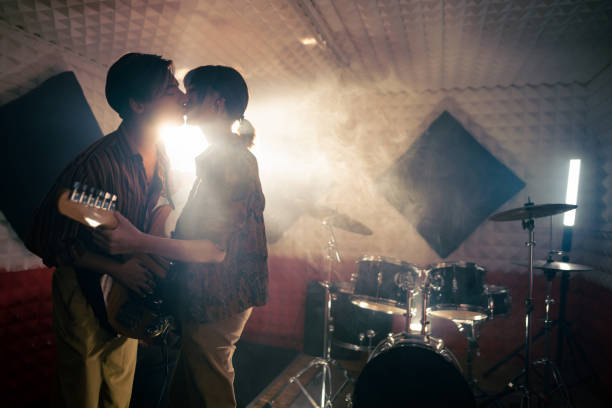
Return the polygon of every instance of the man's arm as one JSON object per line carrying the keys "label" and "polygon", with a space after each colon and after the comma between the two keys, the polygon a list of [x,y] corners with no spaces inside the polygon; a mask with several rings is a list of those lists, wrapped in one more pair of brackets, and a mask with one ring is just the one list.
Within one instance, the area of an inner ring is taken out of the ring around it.
{"label": "man's arm", "polygon": [[90,251],[86,251],[74,258],[74,266],[92,273],[107,274],[131,290],[142,296],[153,291],[154,283],[152,274],[137,258],[133,257],[122,263],[109,257]]}

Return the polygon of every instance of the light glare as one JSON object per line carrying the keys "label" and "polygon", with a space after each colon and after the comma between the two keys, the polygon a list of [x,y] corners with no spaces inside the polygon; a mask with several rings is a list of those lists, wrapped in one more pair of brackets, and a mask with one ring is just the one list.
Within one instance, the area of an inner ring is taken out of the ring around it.
{"label": "light glare", "polygon": [[[579,182],[581,159],[571,159],[570,162],[567,187],[566,198],[565,202],[568,204],[575,205],[577,202],[577,198]],[[575,214],[576,210],[572,210],[565,213],[564,218],[564,226],[574,226],[575,220]]]}
{"label": "light glare", "polygon": [[200,128],[196,126],[182,125],[184,126],[166,126],[161,129],[161,139],[163,142],[172,168],[177,171],[191,173],[195,174],[195,158],[207,148],[208,144]]}
{"label": "light glare", "polygon": [[422,324],[418,322],[414,322],[410,323],[410,329],[411,331],[420,332],[422,328]]}
{"label": "light glare", "polygon": [[96,228],[101,225],[101,223],[89,217],[84,217],[85,221],[93,228]]}

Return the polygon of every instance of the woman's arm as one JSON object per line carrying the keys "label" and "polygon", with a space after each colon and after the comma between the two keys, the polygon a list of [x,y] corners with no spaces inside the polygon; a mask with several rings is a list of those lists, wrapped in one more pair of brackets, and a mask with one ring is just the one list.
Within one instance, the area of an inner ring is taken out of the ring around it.
{"label": "woman's arm", "polygon": [[141,239],[135,243],[136,252],[140,252],[149,253],[176,260],[188,262],[208,263],[213,262],[217,263],[223,261],[226,253],[209,240],[183,240],[160,237],[148,234],[141,233]]}
{"label": "woman's arm", "polygon": [[223,262],[226,253],[209,240],[178,240],[151,235],[141,232],[120,214],[115,213],[119,225],[114,229],[104,229],[96,230],[93,235],[93,242],[110,254],[141,253],[149,253],[180,261],[205,263],[214,262]]}

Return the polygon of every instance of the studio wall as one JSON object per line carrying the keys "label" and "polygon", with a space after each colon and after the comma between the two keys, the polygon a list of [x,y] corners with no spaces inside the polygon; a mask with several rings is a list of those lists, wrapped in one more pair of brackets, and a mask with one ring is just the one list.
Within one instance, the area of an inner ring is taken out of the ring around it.
{"label": "studio wall", "polygon": [[[73,71],[103,132],[106,133],[114,129],[119,123],[119,117],[108,107],[104,93],[104,86],[107,68],[61,47],[0,21],[0,71],[2,75],[0,82],[0,106],[30,91],[50,77],[64,71]],[[23,245],[6,221],[4,216],[0,211],[0,270],[11,270],[16,271],[34,268],[42,265],[39,258],[31,254]],[[23,157],[23,165],[35,165]]]}
{"label": "studio wall", "polygon": [[[366,236],[336,229],[336,235],[344,262],[336,271],[334,279],[347,280],[356,267],[353,262],[366,254],[390,256],[424,266],[441,260],[409,222],[375,190],[374,181],[403,154],[441,112],[448,111],[469,131],[478,142],[526,183],[526,187],[498,210],[522,206],[529,196],[536,204],[564,201],[568,159],[576,156],[584,158],[572,261],[595,266],[596,270],[581,276],[610,287],[610,241],[605,232],[610,229],[610,162],[607,157],[610,146],[611,72],[610,67],[589,84],[572,83],[436,90],[416,92],[378,90],[376,83],[369,87],[351,85],[341,79],[312,82],[310,89],[296,89],[294,94],[254,96],[248,112],[258,130],[255,152],[259,159],[263,185],[268,199],[267,221],[274,222],[275,191],[285,191],[291,200],[294,194],[311,205],[326,206],[348,216],[373,230],[373,235]],[[103,91],[107,67],[0,21],[0,68],[3,73],[0,85],[0,102],[5,103],[23,94],[54,74],[66,70],[74,71],[103,132],[109,132],[118,125],[118,117],[107,107]],[[327,269],[324,258],[328,236],[321,224],[322,218],[302,210],[269,248],[271,256],[281,260],[297,259],[307,265],[306,271],[290,267],[290,262],[276,260],[271,271],[271,281],[287,283],[323,278]],[[518,222],[506,223],[483,222],[447,259],[477,262],[491,271],[516,274],[516,279],[524,279],[523,268],[511,263],[526,259],[525,234]],[[295,322],[302,318],[299,308],[285,309],[288,303],[303,304],[305,291],[289,292],[275,283],[270,302],[253,321],[265,322],[276,319],[278,309],[287,312],[274,326],[292,340],[299,336],[299,329],[282,325],[284,321]],[[37,267],[41,261],[28,253],[4,221],[0,227],[0,269],[17,271]],[[549,219],[539,219],[536,224],[536,258],[543,258],[549,248],[559,248],[561,243],[561,215],[552,219],[552,239]],[[273,99],[268,114],[278,119],[281,109],[294,108],[283,126],[262,122],[257,105]]]}
{"label": "studio wall", "polygon": [[596,275],[596,279],[608,287],[612,287],[612,154],[612,65],[608,65],[606,69],[599,73],[591,82],[588,87],[589,91],[588,105],[589,109],[587,117],[588,124],[587,129],[596,141],[598,148],[596,157],[598,180],[596,188],[597,193],[596,200],[597,216],[592,230],[586,237],[589,260],[599,267],[602,273]]}
{"label": "studio wall", "polygon": [[[330,188],[318,198],[318,203],[334,208],[371,228],[374,235],[365,236],[337,230],[338,243],[346,259],[353,260],[364,254],[393,256],[422,266],[441,260],[409,222],[376,191],[375,180],[400,157],[442,111],[447,110],[472,134],[477,141],[526,183],[525,187],[498,210],[522,206],[529,198],[537,204],[564,202],[569,159],[579,157],[583,159],[577,228],[584,231],[596,228],[600,216],[600,174],[596,157],[598,142],[587,130],[588,90],[584,85],[574,84],[446,90],[415,93],[402,92],[386,93],[369,90],[347,90],[334,102],[339,108],[350,107],[335,128],[318,132],[321,152],[333,174]],[[469,260],[499,271],[518,272],[522,269],[511,262],[525,259],[524,242],[527,238],[519,222],[497,223],[485,221],[446,259]],[[318,258],[328,239],[319,219],[306,215],[301,217],[272,248],[279,255]],[[561,247],[562,215],[552,218],[552,243],[549,217],[536,222],[537,258],[543,258],[551,247],[555,249]],[[578,236],[575,240],[574,259],[586,262],[588,254]]]}

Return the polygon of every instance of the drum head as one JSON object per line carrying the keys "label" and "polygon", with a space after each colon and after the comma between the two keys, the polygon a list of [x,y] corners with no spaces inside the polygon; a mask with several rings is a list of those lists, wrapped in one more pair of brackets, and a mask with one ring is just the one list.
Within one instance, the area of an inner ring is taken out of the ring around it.
{"label": "drum head", "polygon": [[395,314],[404,315],[408,309],[408,306],[404,303],[396,302],[396,301],[379,298],[363,295],[352,295],[351,302],[355,305],[361,308],[373,311],[382,312],[389,314]]}
{"label": "drum head", "polygon": [[467,382],[459,370],[450,362],[440,354],[428,348],[405,345],[400,345],[384,351],[369,361],[357,380],[353,397],[353,408],[394,407],[471,408],[476,407],[474,397]]}
{"label": "drum head", "polygon": [[456,321],[470,321],[472,322],[484,320],[488,318],[488,314],[485,308],[479,306],[460,304],[461,305],[447,304],[440,304],[427,308],[427,313],[428,315]]}

